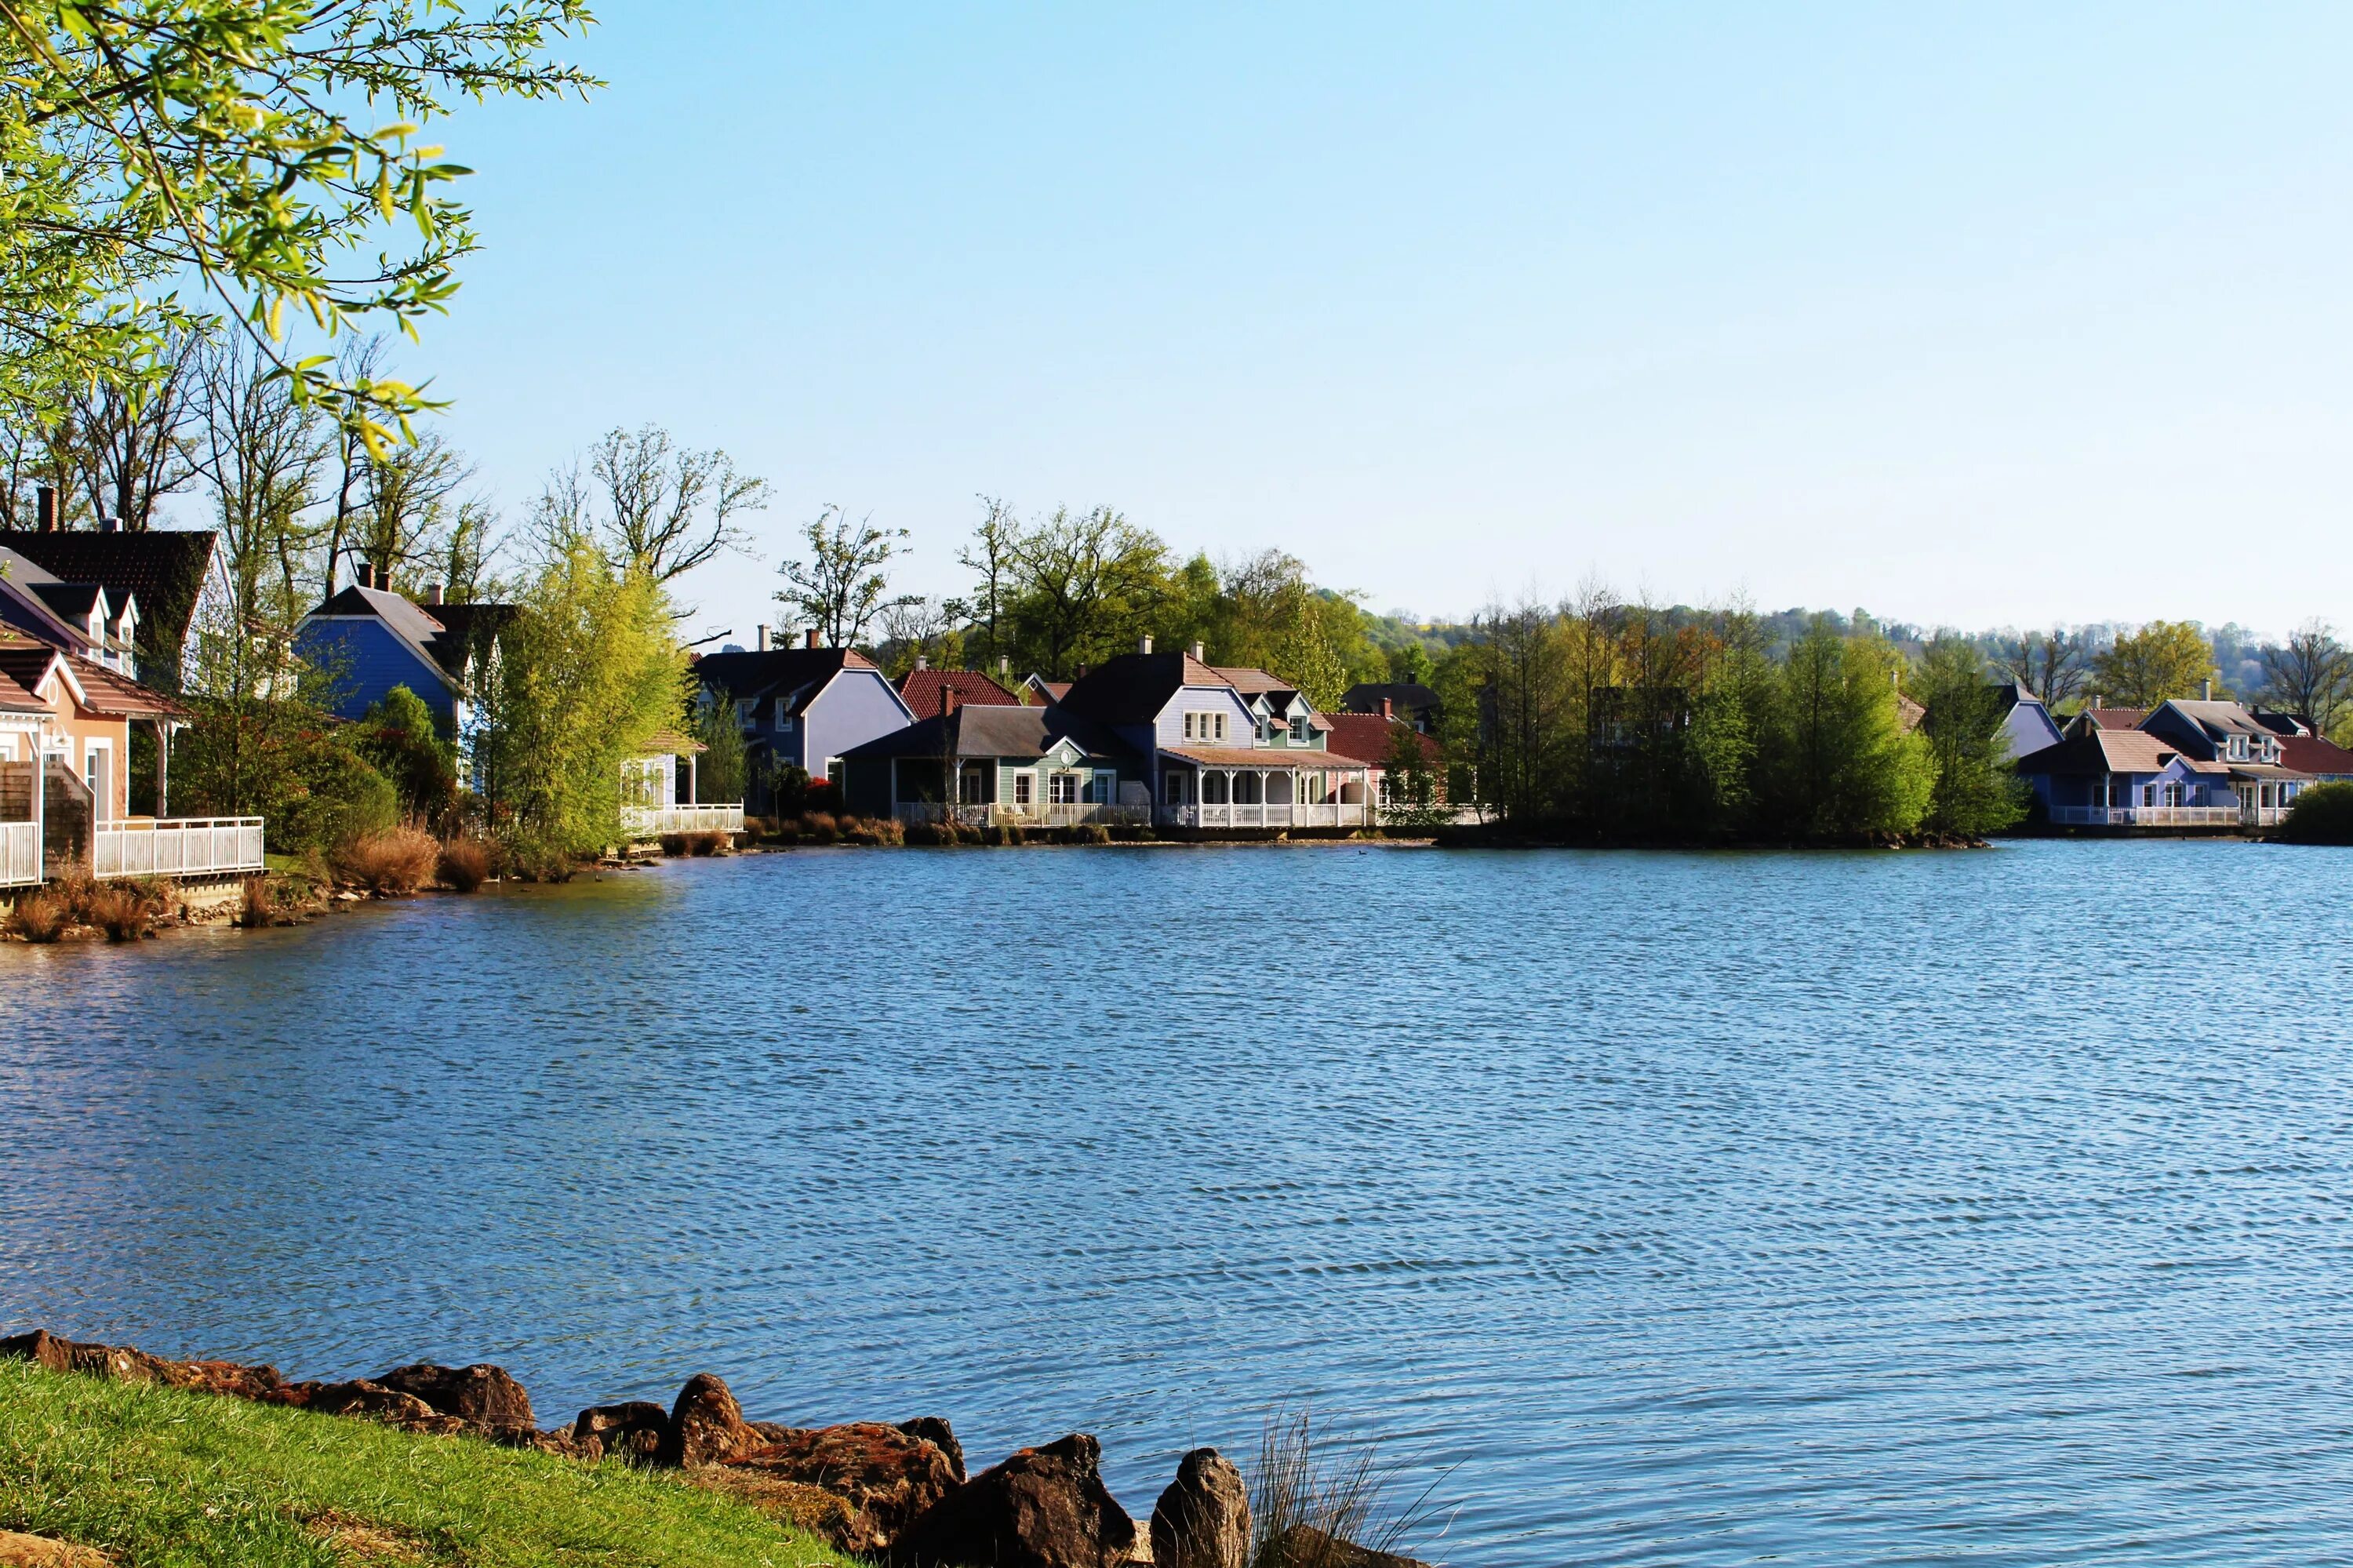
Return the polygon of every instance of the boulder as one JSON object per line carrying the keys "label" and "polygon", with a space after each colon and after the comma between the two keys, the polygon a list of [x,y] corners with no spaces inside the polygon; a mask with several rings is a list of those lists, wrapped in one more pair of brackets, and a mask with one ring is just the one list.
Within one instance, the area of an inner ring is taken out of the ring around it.
{"label": "boulder", "polygon": [[0,1568],[110,1568],[111,1559],[95,1549],[41,1536],[0,1530]]}
{"label": "boulder", "polygon": [[40,1329],[0,1340],[0,1357],[31,1361],[54,1372],[74,1372],[121,1381],[147,1383],[158,1381],[158,1372],[164,1363],[158,1358],[132,1349],[65,1340]]}
{"label": "boulder", "polygon": [[670,1429],[659,1457],[662,1464],[685,1467],[722,1462],[759,1444],[759,1436],[745,1424],[740,1407],[722,1378],[706,1372],[690,1379],[678,1396],[670,1415]]}
{"label": "boulder", "polygon": [[1431,1568],[1420,1561],[1363,1547],[1307,1526],[1296,1526],[1283,1534],[1271,1561],[1282,1568]]}
{"label": "boulder", "polygon": [[480,1426],[507,1430],[536,1428],[535,1417],[526,1391],[500,1367],[482,1363],[453,1369],[431,1363],[417,1363],[393,1369],[372,1381],[383,1386],[416,1396],[438,1412]]}
{"label": "boulder", "polygon": [[281,1396],[286,1384],[275,1368],[265,1365],[250,1365],[223,1361],[164,1361],[159,1373],[159,1380],[174,1388],[266,1403],[285,1403]]}
{"label": "boulder", "polygon": [[946,1456],[956,1481],[962,1484],[967,1478],[964,1452],[947,1420],[938,1416],[923,1416],[898,1424],[898,1429],[911,1436],[927,1440],[941,1449]]}
{"label": "boulder", "polygon": [[1252,1542],[1252,1519],[1246,1486],[1238,1468],[1211,1446],[1188,1452],[1181,1461],[1176,1478],[1159,1498],[1150,1520],[1151,1558],[1156,1568],[1247,1568]]}
{"label": "boulder", "polygon": [[639,1401],[594,1407],[580,1412],[570,1431],[575,1451],[587,1459],[612,1456],[638,1466],[655,1465],[670,1433],[670,1413],[651,1402]]}
{"label": "boulder", "polygon": [[464,1420],[438,1412],[415,1395],[389,1388],[369,1380],[354,1380],[344,1383],[318,1385],[306,1401],[307,1408],[324,1414],[373,1419],[407,1430],[452,1435],[468,1429]]}
{"label": "boulder", "polygon": [[958,1488],[918,1518],[895,1542],[885,1559],[892,1568],[953,1568],[963,1563],[986,1563],[994,1568],[1108,1568],[1131,1562],[1138,1541],[1134,1525],[1100,1481],[1100,1447],[1093,1436],[1078,1433],[1040,1447],[1023,1449]]}
{"label": "boulder", "polygon": [[887,1548],[912,1521],[943,1499],[959,1484],[946,1453],[933,1442],[881,1423],[856,1423],[789,1432],[785,1439],[754,1447],[727,1461],[727,1468],[762,1475],[777,1481],[817,1487],[841,1499],[849,1510],[846,1522],[833,1542],[844,1552],[863,1555]]}

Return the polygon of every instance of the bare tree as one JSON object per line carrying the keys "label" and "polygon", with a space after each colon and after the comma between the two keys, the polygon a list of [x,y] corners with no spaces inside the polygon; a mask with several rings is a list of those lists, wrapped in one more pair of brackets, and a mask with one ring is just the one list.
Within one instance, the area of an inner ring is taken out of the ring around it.
{"label": "bare tree", "polygon": [[2260,654],[2266,676],[2264,696],[2271,702],[2304,718],[2320,735],[2327,736],[2353,700],[2353,653],[2336,639],[2328,623],[2316,620],[2296,630],[2284,644],[2263,647]]}
{"label": "bare tree", "polygon": [[978,589],[972,614],[975,624],[986,626],[987,641],[981,656],[992,661],[1006,651],[1002,622],[1023,537],[1021,526],[1011,507],[1003,499],[981,495],[985,516],[975,531],[972,544],[958,553],[958,563],[977,575]]}
{"label": "bare tree", "polygon": [[877,651],[882,663],[895,675],[904,673],[920,656],[941,667],[948,665],[958,645],[956,628],[967,619],[966,608],[959,599],[909,596],[885,605],[878,614],[882,641]]}
{"label": "bare tree", "polygon": [[71,402],[86,464],[81,478],[94,515],[115,518],[125,531],[144,532],[150,527],[158,500],[185,487],[195,477],[193,420],[199,362],[207,356],[200,342],[178,334],[158,358],[155,376],[132,390],[103,379],[75,393]]}
{"label": "bare tree", "polygon": [[905,529],[878,529],[867,516],[853,525],[837,505],[828,505],[803,529],[810,557],[806,561],[787,560],[778,568],[787,586],[775,596],[815,625],[833,646],[851,647],[863,639],[868,625],[883,610],[903,601],[888,599],[887,563],[904,552]]}
{"label": "bare tree", "polygon": [[2090,651],[2085,638],[2055,626],[2046,633],[2028,632],[2001,643],[1995,662],[2006,675],[2051,708],[2082,692],[2090,671]]}
{"label": "bare tree", "polygon": [[668,582],[744,542],[737,520],[743,514],[765,509],[772,493],[766,480],[740,472],[723,450],[698,450],[679,446],[668,431],[650,423],[633,432],[614,429],[590,449],[589,472],[602,490],[606,511],[598,524],[606,550],[617,567],[635,566],[649,572],[657,582]]}
{"label": "bare tree", "polygon": [[428,558],[452,525],[460,508],[460,492],[473,480],[474,469],[436,432],[427,431],[407,446],[390,448],[366,460],[361,476],[365,508],[352,521],[355,530],[354,547],[375,570],[380,587],[396,574],[413,577],[416,564]]}
{"label": "bare tree", "polygon": [[[339,471],[334,510],[324,556],[323,597],[332,597],[336,588],[336,575],[357,501],[354,493],[361,482],[369,457],[355,422],[343,421],[338,431],[336,456]],[[341,383],[358,388],[370,387],[384,366],[386,339],[380,334],[366,338],[348,340],[340,356],[337,376]]]}
{"label": "bare tree", "polygon": [[1076,515],[1063,508],[1023,535],[1015,558],[1020,588],[1011,613],[1017,629],[1051,678],[1064,678],[1067,668],[1079,658],[1098,658],[1116,650],[1156,607],[1166,567],[1164,546],[1111,506],[1101,506]]}

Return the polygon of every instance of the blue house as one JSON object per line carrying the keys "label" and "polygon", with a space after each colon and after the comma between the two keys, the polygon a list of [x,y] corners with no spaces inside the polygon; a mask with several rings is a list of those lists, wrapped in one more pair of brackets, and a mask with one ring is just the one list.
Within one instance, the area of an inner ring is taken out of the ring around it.
{"label": "blue house", "polygon": [[2054,825],[2106,827],[2186,826],[2226,827],[2238,822],[2241,809],[2225,765],[2192,758],[2163,737],[2136,729],[2091,729],[2021,758],[2014,768],[2028,782],[2047,820]]}
{"label": "blue house", "polygon": [[732,649],[700,658],[691,669],[705,702],[731,704],[745,737],[754,784],[749,808],[760,813],[775,804],[765,779],[784,767],[798,768],[814,778],[841,781],[840,758],[854,748],[915,723],[915,715],[880,668],[853,650],[820,647],[813,631],[802,647],[771,647],[765,627],[756,650]]}
{"label": "blue house", "polygon": [[2063,737],[2062,728],[2040,698],[2021,684],[2010,683],[1995,687],[2002,709],[1997,734],[1999,758],[2004,761],[2029,756],[2058,743]]}
{"label": "blue house", "polygon": [[331,711],[344,719],[356,719],[395,687],[406,685],[430,707],[445,735],[457,736],[469,727],[470,694],[491,656],[497,634],[513,616],[512,607],[494,604],[444,604],[438,585],[429,588],[423,604],[375,584],[371,568],[363,566],[357,582],[338,591],[307,616],[296,634],[294,648],[300,658],[328,673],[334,685]]}

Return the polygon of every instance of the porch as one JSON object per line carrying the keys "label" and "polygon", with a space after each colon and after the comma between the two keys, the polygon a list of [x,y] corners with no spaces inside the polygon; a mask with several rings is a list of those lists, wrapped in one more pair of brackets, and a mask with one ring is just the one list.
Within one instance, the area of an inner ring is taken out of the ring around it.
{"label": "porch", "polygon": [[1248,748],[1165,749],[1158,820],[1171,826],[1208,830],[1369,827],[1378,825],[1380,808],[1367,766],[1325,753]]}
{"label": "porch", "polygon": [[1354,802],[1324,801],[1277,801],[1208,803],[1167,806],[1162,812],[1163,821],[1173,826],[1207,829],[1328,828],[1378,825],[1378,807],[1361,800]]}
{"label": "porch", "polygon": [[2078,806],[2052,806],[2048,815],[2053,825],[2108,827],[2191,827],[2221,830],[2275,826],[2284,820],[2291,807],[2274,805],[2202,806],[2158,805]]}
{"label": "porch", "polygon": [[625,805],[621,809],[621,825],[625,831],[638,837],[654,837],[670,833],[706,832],[742,832],[744,817],[743,803],[701,804]]}
{"label": "porch", "polygon": [[259,817],[130,819],[97,823],[91,833],[91,874],[98,879],[132,876],[192,877],[259,873],[264,870],[264,820]]}
{"label": "porch", "polygon": [[1107,802],[1082,801],[1018,804],[971,803],[949,807],[934,800],[894,801],[893,815],[900,821],[909,823],[938,823],[952,818],[959,825],[973,827],[1060,828],[1092,823],[1132,825],[1149,821],[1148,809]]}

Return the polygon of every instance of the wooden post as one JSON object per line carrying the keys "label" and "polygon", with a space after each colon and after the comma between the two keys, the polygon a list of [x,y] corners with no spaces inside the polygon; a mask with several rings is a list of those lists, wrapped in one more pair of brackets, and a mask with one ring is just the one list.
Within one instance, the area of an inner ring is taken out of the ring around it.
{"label": "wooden post", "polygon": [[156,739],[155,786],[155,817],[160,821],[168,816],[168,756],[174,726],[169,720],[159,717],[153,721]]}

